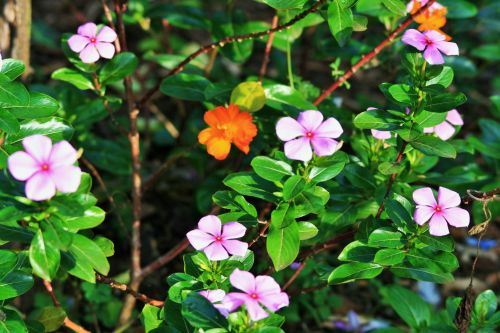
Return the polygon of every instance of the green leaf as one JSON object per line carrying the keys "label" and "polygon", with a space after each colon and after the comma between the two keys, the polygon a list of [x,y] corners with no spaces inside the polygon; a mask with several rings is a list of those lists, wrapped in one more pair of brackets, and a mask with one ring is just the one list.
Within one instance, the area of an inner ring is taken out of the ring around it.
{"label": "green leaf", "polygon": [[65,226],[68,230],[76,232],[80,230],[93,228],[101,224],[105,219],[105,211],[100,208],[96,206],[86,209],[82,214],[75,214],[75,216],[69,216],[59,215],[64,222]]}
{"label": "green leaf", "polygon": [[283,187],[283,199],[287,201],[288,201],[294,198],[300,194],[304,189],[306,185],[306,182],[303,177],[295,175],[287,179]]}
{"label": "green leaf", "polygon": [[251,161],[251,165],[256,174],[265,179],[271,181],[277,181],[282,182],[287,176],[293,175],[292,168],[290,165],[282,161],[278,161],[265,156],[257,156]]}
{"label": "green leaf", "polygon": [[52,117],[50,118],[44,118],[33,120],[26,120],[21,123],[20,130],[16,133],[11,135],[7,135],[5,140],[6,144],[14,144],[20,142],[25,138],[37,134],[44,135],[50,137],[54,141],[68,140],[72,137],[74,130],[66,121],[61,118]]}
{"label": "green leaf", "polygon": [[107,275],[109,272],[109,263],[105,255],[99,246],[91,240],[84,236],[79,234],[75,234],[69,252],[74,256],[76,261],[81,261],[90,264],[95,270],[104,275]]}
{"label": "green leaf", "polygon": [[166,95],[183,100],[196,101],[205,101],[205,96],[204,91],[212,84],[204,77],[199,75],[191,74],[181,73],[168,77],[162,81],[160,88],[161,92]]}
{"label": "green leaf", "polygon": [[497,309],[497,298],[495,294],[492,290],[485,290],[479,294],[474,303],[474,313],[478,318],[479,320],[483,321],[493,315]]}
{"label": "green leaf", "polygon": [[400,0],[383,0],[383,4],[388,10],[394,14],[401,16],[404,16],[406,13],[406,6],[404,2]]}
{"label": "green leaf", "polygon": [[401,230],[415,230],[416,223],[414,222],[412,217],[409,212],[405,209],[401,203],[395,200],[392,199],[385,201],[385,211],[394,224],[398,226]]}
{"label": "green leaf", "polygon": [[404,260],[405,256],[405,254],[402,250],[394,249],[380,249],[375,255],[373,262],[382,265],[386,266],[395,265],[400,263]]}
{"label": "green leaf", "polygon": [[282,111],[293,116],[297,116],[301,112],[304,110],[317,110],[317,107],[303,97],[301,93],[294,89],[288,86],[279,84],[274,84],[272,85],[265,85],[266,105],[272,108],[277,110]]}
{"label": "green leaf", "polygon": [[66,316],[65,310],[60,307],[51,306],[47,306],[40,309],[38,309],[32,312],[29,317],[31,320],[35,320],[41,323],[44,327],[46,332],[53,332],[58,330],[62,326]]}
{"label": "green leaf", "polygon": [[454,242],[452,237],[450,236],[446,236],[438,237],[430,235],[427,233],[419,236],[418,240],[427,245],[437,250],[439,250],[447,252],[453,252],[454,250]]}
{"label": "green leaf", "polygon": [[414,266],[418,267],[422,267],[434,265],[440,270],[445,271],[453,271],[457,269],[459,265],[458,260],[453,253],[445,252],[439,252],[428,249],[430,248],[418,249],[415,248],[410,250],[407,254],[408,261]]}
{"label": "green leaf", "polygon": [[266,100],[265,92],[260,82],[243,82],[238,85],[231,93],[230,102],[239,106],[240,110],[250,112],[254,112],[258,111],[264,107]]}
{"label": "green leaf", "polygon": [[328,23],[330,30],[334,37],[337,41],[340,46],[344,46],[352,34],[354,21],[352,11],[350,8],[342,8],[340,0],[334,0],[329,4],[327,13],[328,19]]}
{"label": "green leaf", "polygon": [[287,202],[281,202],[278,206],[271,214],[271,218],[272,224],[276,226],[278,228],[282,228],[288,226],[293,220],[294,222],[294,217],[293,215],[294,211],[293,206],[292,206]]}
{"label": "green leaf", "polygon": [[[246,17],[243,11],[233,11],[230,16],[223,12],[218,13],[212,17],[212,25],[211,25],[213,37],[217,40],[221,40],[226,37],[250,33],[255,31],[250,28]],[[254,41],[250,39],[244,39],[234,43],[223,44],[223,43],[219,44],[220,48],[219,49],[221,53],[232,61],[241,64],[248,60],[252,53]]]}
{"label": "green leaf", "polygon": [[383,267],[377,264],[369,263],[354,262],[340,265],[332,271],[328,278],[328,284],[338,284],[345,283],[353,281],[357,279],[369,279],[373,278],[377,276],[383,271]]}
{"label": "green leaf", "polygon": [[12,105],[6,108],[13,115],[18,118],[23,119],[32,119],[46,117],[53,115],[59,108],[59,104],[57,100],[47,95],[37,92],[30,92],[29,99],[29,103],[24,105]]}
{"label": "green leaf", "polygon": [[313,223],[309,222],[298,222],[299,239],[302,240],[307,240],[313,238],[317,235],[319,231],[318,229]]}
{"label": "green leaf", "polygon": [[20,125],[16,118],[9,111],[5,110],[1,110],[0,113],[0,130],[4,131],[7,134],[15,134],[20,129]]}
{"label": "green leaf", "polygon": [[429,86],[437,84],[442,86],[445,88],[449,87],[453,81],[454,73],[453,69],[449,66],[432,66],[428,71],[430,78],[426,82],[426,86]]}
{"label": "green leaf", "polygon": [[94,86],[90,77],[87,75],[75,70],[67,68],[60,68],[52,73],[51,78],[55,80],[65,81],[73,85],[77,88],[81,90],[89,90],[87,89],[93,90]]}
{"label": "green leaf", "polygon": [[18,82],[13,81],[11,82],[9,78],[3,74],[0,74],[0,106],[4,107],[8,107],[17,106],[19,107],[28,105],[30,100],[30,96],[27,90],[24,85]]}
{"label": "green leaf", "polygon": [[248,213],[251,217],[257,217],[257,212],[254,206],[251,204],[242,196],[230,191],[219,191],[214,194],[212,198],[215,203],[220,207],[232,210],[241,211]]}
{"label": "green leaf", "polygon": [[266,241],[267,251],[277,272],[289,266],[296,258],[299,252],[300,246],[299,228],[297,222],[294,221],[286,227],[282,228],[275,227],[273,223],[271,223]]}
{"label": "green leaf", "polygon": [[470,1],[464,0],[441,0],[439,1],[443,6],[447,7],[448,12],[446,13],[448,18],[458,19],[469,18],[474,16],[478,14],[478,9],[476,5]]}
{"label": "green leaf", "polygon": [[14,270],[0,278],[0,300],[4,300],[17,297],[25,293],[31,289],[34,283],[33,276],[22,271]]}
{"label": "green leaf", "polygon": [[0,308],[0,333],[28,333],[28,330],[26,326],[18,312],[10,309],[4,308]]}
{"label": "green leaf", "polygon": [[377,166],[379,167],[377,168],[380,173],[384,175],[390,175],[392,174],[401,172],[404,168],[403,165],[397,163],[389,162],[385,161],[387,162],[383,162]]}
{"label": "green leaf", "polygon": [[473,49],[472,52],[471,52],[473,56],[483,59],[491,61],[500,61],[500,44],[485,44]]}
{"label": "green leaf", "polygon": [[424,109],[428,111],[435,112],[447,112],[466,102],[467,100],[466,96],[460,92],[449,92],[442,86],[437,84],[425,87],[424,90],[426,93],[425,104]]}
{"label": "green leaf", "polygon": [[326,181],[331,179],[337,176],[344,168],[349,159],[346,153],[338,151],[333,155],[319,158],[311,169],[309,173],[309,178],[313,180],[318,183]]}
{"label": "green leaf", "polygon": [[428,304],[424,301],[416,294],[404,288],[397,286],[392,286],[385,289],[384,298],[396,312],[410,327],[415,328],[423,327],[430,323],[431,315],[431,310]]}
{"label": "green leaf", "polygon": [[257,0],[264,3],[277,10],[302,9],[307,0]]}
{"label": "green leaf", "polygon": [[248,196],[259,198],[271,202],[276,202],[277,198],[273,194],[277,189],[274,185],[264,180],[255,174],[251,172],[241,172],[237,173],[233,173],[227,176],[223,181],[224,184],[239,193],[243,195]]}
{"label": "green leaf", "polygon": [[356,187],[367,190],[371,191],[376,188],[376,184],[375,180],[373,176],[368,169],[359,165],[350,163],[344,168],[344,173],[348,180]]}
{"label": "green leaf", "polygon": [[414,88],[406,84],[392,84],[387,87],[387,91],[390,96],[394,100],[404,105],[410,105],[418,99],[418,95]]}
{"label": "green leaf", "polygon": [[141,321],[143,325],[144,329],[146,333],[150,333],[161,332],[161,330],[155,331],[162,328],[167,329],[161,313],[163,309],[147,304],[143,308],[141,312]]}
{"label": "green leaf", "polygon": [[4,59],[1,68],[0,73],[4,75],[10,79],[12,81],[14,80],[22,74],[25,70],[25,66],[23,62],[19,60],[15,59]]}
{"label": "green leaf", "polygon": [[114,243],[109,239],[105,237],[101,236],[96,236],[93,241],[99,246],[105,255],[106,257],[110,257],[114,255],[115,251],[114,247]]}
{"label": "green leaf", "polygon": [[409,143],[411,146],[425,154],[429,155],[438,156],[446,158],[456,158],[456,151],[453,145],[438,138],[433,136],[427,135],[422,136]]}
{"label": "green leaf", "polygon": [[1,250],[0,248],[0,278],[1,278],[11,271],[15,266],[17,261],[17,257],[16,253],[8,250]]}
{"label": "green leaf", "polygon": [[49,238],[48,239],[49,233],[44,233],[39,228],[32,240],[29,252],[30,263],[35,274],[39,276],[45,280],[52,281],[52,279],[56,274],[59,267],[61,257],[59,249],[54,244],[53,240]]}
{"label": "green leaf", "polygon": [[385,110],[373,109],[375,110],[371,110],[365,111],[359,114],[354,118],[353,123],[357,128],[364,129],[390,130],[394,130],[399,128],[402,125],[403,121],[402,119],[389,112]]}
{"label": "green leaf", "polygon": [[439,113],[431,112],[423,110],[415,117],[415,121],[420,127],[425,128],[433,127],[437,125],[442,123],[446,119],[447,113]]}
{"label": "green leaf", "polygon": [[402,236],[400,232],[395,231],[389,227],[383,227],[373,231],[369,236],[368,245],[376,247],[380,247],[397,248],[403,245]]}
{"label": "green leaf", "polygon": [[330,198],[330,193],[322,187],[316,186],[311,189],[308,189],[299,194],[299,195],[292,200],[293,204],[294,214],[295,218],[299,218],[307,215],[311,213],[315,213],[318,214],[324,207]]}
{"label": "green leaf", "polygon": [[127,52],[122,52],[115,56],[103,66],[99,73],[99,81],[104,85],[124,79],[127,76],[132,74],[138,65],[138,61],[136,57],[133,53]]}
{"label": "green leaf", "polygon": [[453,275],[447,272],[444,272],[440,269],[434,265],[430,266],[428,265],[420,267],[416,267],[406,264],[404,261],[402,264],[391,267],[390,270],[393,274],[399,277],[413,279],[423,281],[427,281],[439,283],[444,283],[453,281]]}
{"label": "green leaf", "polygon": [[345,246],[341,253],[339,254],[338,259],[342,261],[347,261],[364,262],[368,263],[372,262],[377,251],[377,249],[370,247],[366,244],[357,240],[352,242]]}
{"label": "green leaf", "polygon": [[68,271],[68,273],[85,281],[92,283],[96,282],[95,276],[96,276],[93,268],[91,264],[84,258],[80,258],[72,253],[66,252],[62,252],[61,263],[62,267]]}
{"label": "green leaf", "polygon": [[195,292],[191,292],[182,303],[182,315],[192,326],[199,328],[226,328],[228,325],[227,321],[220,313],[210,302],[209,300]]}

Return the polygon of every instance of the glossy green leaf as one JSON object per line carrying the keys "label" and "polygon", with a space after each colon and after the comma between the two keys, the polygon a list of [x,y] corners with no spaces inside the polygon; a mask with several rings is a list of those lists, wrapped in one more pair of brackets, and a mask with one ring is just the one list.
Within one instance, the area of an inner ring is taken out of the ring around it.
{"label": "glossy green leaf", "polygon": [[17,297],[25,293],[31,289],[34,283],[33,276],[22,271],[14,270],[0,278],[0,300],[3,300]]}
{"label": "glossy green leaf", "polygon": [[20,130],[13,134],[7,136],[5,142],[8,144],[12,144],[20,142],[25,138],[36,134],[48,136],[54,141],[68,140],[72,137],[74,130],[66,121],[61,118],[52,117],[50,118],[44,118],[33,120],[26,120],[21,123]]}
{"label": "glossy green leaf", "polygon": [[59,267],[61,257],[59,249],[54,245],[54,240],[50,239],[49,233],[43,233],[40,228],[35,234],[32,240],[29,252],[30,263],[35,274],[46,280],[51,281],[56,274]]}
{"label": "glossy green leaf", "polygon": [[129,52],[122,52],[115,56],[103,66],[99,73],[99,79],[100,83],[104,85],[124,79],[127,76],[132,74],[136,68],[138,64],[137,57],[133,53]]}
{"label": "glossy green leaf", "polygon": [[355,117],[353,122],[356,127],[362,129],[392,130],[398,129],[403,122],[401,118],[397,117],[393,114],[385,110],[374,109],[362,112]]}
{"label": "glossy green leaf", "polygon": [[292,205],[289,205],[291,204],[287,202],[283,202],[278,205],[278,206],[271,214],[271,218],[272,224],[278,228],[282,228],[288,226],[293,220],[294,222],[294,209]]}
{"label": "glossy green leaf", "polygon": [[199,75],[191,74],[181,73],[168,77],[162,81],[160,88],[161,92],[166,95],[183,100],[196,101],[205,101],[205,95],[204,91],[212,84],[204,77]]}
{"label": "glossy green leaf", "polygon": [[294,89],[288,86],[279,84],[274,84],[272,85],[264,85],[265,92],[266,96],[266,105],[272,108],[286,113],[292,115],[297,115],[304,110],[317,110],[317,107],[303,97],[301,93]]}
{"label": "glossy green leaf", "polygon": [[466,102],[467,100],[466,96],[460,92],[448,92],[442,85],[434,84],[436,85],[427,86],[424,90],[426,93],[425,104],[424,109],[428,111],[435,112],[447,112]]}
{"label": "glossy green leaf", "polygon": [[328,284],[338,284],[345,283],[353,281],[357,279],[369,279],[373,278],[377,276],[383,271],[383,267],[377,264],[356,262],[340,265],[332,271],[328,278]]}
{"label": "glossy green leaf", "polygon": [[352,11],[350,8],[343,8],[340,0],[334,0],[329,4],[327,13],[328,19],[328,24],[331,32],[340,46],[344,46],[352,34],[354,21]]}
{"label": "glossy green leaf", "polygon": [[69,251],[75,258],[76,262],[81,261],[90,264],[95,270],[104,275],[108,274],[110,268],[109,263],[105,255],[99,246],[91,240],[84,236],[79,234],[75,234],[74,238]]}
{"label": "glossy green leaf", "polygon": [[7,134],[13,134],[20,130],[20,125],[18,121],[9,111],[5,110],[1,110],[0,113],[0,130],[6,133]]}
{"label": "glossy green leaf", "polygon": [[52,73],[51,78],[55,80],[58,80],[70,83],[77,88],[81,90],[89,90],[87,89],[94,90],[94,84],[89,76],[79,71],[67,68],[60,68]]}
{"label": "glossy green leaf", "polygon": [[338,259],[342,261],[347,261],[364,262],[368,263],[373,262],[374,257],[377,251],[377,249],[369,246],[361,241],[355,240],[345,246],[341,253],[339,254]]}
{"label": "glossy green leaf", "polygon": [[283,188],[283,199],[287,201],[288,201],[294,198],[300,194],[304,189],[306,185],[306,182],[303,177],[295,175],[290,177],[285,181]]}
{"label": "glossy green leaf", "polygon": [[373,262],[381,265],[386,266],[395,265],[400,263],[404,260],[405,256],[405,253],[401,250],[395,249],[391,249],[387,248],[389,249],[382,249],[378,251],[375,255]]}
{"label": "glossy green leaf", "polygon": [[308,0],[257,0],[264,3],[275,9],[279,10],[298,9],[302,8],[307,1]]}
{"label": "glossy green leaf", "polygon": [[323,157],[319,158],[311,169],[309,173],[309,178],[316,182],[323,182],[331,179],[337,176],[344,168],[349,159],[346,153],[338,151],[331,156]]}
{"label": "glossy green leaf", "polygon": [[219,191],[214,194],[212,198],[215,203],[220,207],[232,210],[242,211],[247,213],[253,217],[257,217],[257,211],[255,207],[251,204],[242,196],[230,191]]}
{"label": "glossy green leaf", "polygon": [[309,222],[297,222],[298,225],[299,237],[300,240],[307,240],[313,238],[317,235],[319,231],[318,229],[313,223]]}
{"label": "glossy green leaf", "polygon": [[258,156],[251,161],[251,165],[256,174],[265,179],[271,181],[283,181],[287,177],[293,175],[292,167],[288,164],[282,161],[275,160],[265,156]]}
{"label": "glossy green leaf", "polygon": [[426,135],[418,138],[411,142],[410,143],[411,146],[424,153],[424,154],[438,156],[446,158],[456,158],[456,152],[455,148],[451,144],[440,139],[436,137],[428,135]]}
{"label": "glossy green leaf", "polygon": [[422,327],[429,323],[431,318],[431,307],[426,303],[416,294],[406,289],[399,286],[392,286],[385,289],[385,299],[402,319],[411,327],[417,328],[418,327]]}
{"label": "glossy green leaf", "polygon": [[19,60],[15,59],[4,59],[2,63],[2,66],[0,70],[0,73],[6,76],[12,81],[14,80],[22,74],[25,70],[25,66],[23,62]]}
{"label": "glossy green leaf", "polygon": [[250,172],[240,172],[238,173],[233,173],[229,175],[224,179],[223,183],[237,192],[244,195],[258,198],[266,200],[272,202],[276,202],[277,198],[273,194],[277,189],[270,183],[261,178],[255,174]]}
{"label": "glossy green leaf", "polygon": [[244,111],[253,112],[258,111],[264,107],[266,100],[265,92],[260,82],[242,82],[232,91],[230,99],[231,103],[239,106],[240,110]]}
{"label": "glossy green leaf", "polygon": [[228,324],[227,321],[213,305],[204,297],[195,292],[191,292],[182,303],[182,315],[192,326],[200,328],[226,328]]}
{"label": "glossy green leaf", "polygon": [[390,12],[399,16],[404,16],[406,13],[406,5],[403,1],[399,0],[383,0],[382,2],[383,4]]}
{"label": "glossy green leaf", "polygon": [[31,320],[35,320],[41,323],[44,327],[46,332],[54,332],[58,330],[62,326],[64,321],[66,317],[66,313],[62,307],[48,306],[33,311],[29,317]]}
{"label": "glossy green leaf", "polygon": [[278,228],[271,223],[266,241],[267,251],[272,261],[274,266],[277,271],[281,270],[289,266],[296,258],[299,252],[300,246],[299,228],[297,222],[293,222],[284,228]]}
{"label": "glossy green leaf", "polygon": [[53,115],[59,108],[59,102],[50,96],[37,92],[31,92],[29,96],[29,103],[24,105],[12,105],[6,108],[11,114],[18,118],[23,119],[31,119],[47,117]]}
{"label": "glossy green leaf", "polygon": [[403,245],[402,236],[400,232],[395,231],[389,227],[383,227],[373,231],[369,236],[368,245],[376,247],[380,247],[397,248]]}
{"label": "glossy green leaf", "polygon": [[28,330],[19,313],[13,310],[5,308],[0,308],[0,333],[28,333]]}

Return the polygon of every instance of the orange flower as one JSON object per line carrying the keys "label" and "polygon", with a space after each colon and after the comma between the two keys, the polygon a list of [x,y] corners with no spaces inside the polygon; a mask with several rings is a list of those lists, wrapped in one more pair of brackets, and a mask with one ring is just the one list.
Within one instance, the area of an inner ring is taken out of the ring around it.
{"label": "orange flower", "polygon": [[237,105],[231,104],[226,108],[221,106],[206,112],[204,116],[204,120],[210,127],[201,131],[198,136],[198,141],[207,146],[207,152],[218,160],[224,160],[229,154],[231,147],[231,143],[234,143],[236,147],[246,154],[248,154],[250,147],[250,143],[257,134],[257,128],[252,121],[252,117],[249,113],[240,111]]}
{"label": "orange flower", "polygon": [[[414,17],[414,21],[420,24],[418,28],[419,31],[435,30],[445,36],[447,41],[451,40],[451,37],[442,31],[441,28],[446,25],[446,20],[447,8],[435,2],[432,6],[419,15]],[[422,2],[413,0],[413,6],[410,12],[412,14],[416,13],[422,6]]]}

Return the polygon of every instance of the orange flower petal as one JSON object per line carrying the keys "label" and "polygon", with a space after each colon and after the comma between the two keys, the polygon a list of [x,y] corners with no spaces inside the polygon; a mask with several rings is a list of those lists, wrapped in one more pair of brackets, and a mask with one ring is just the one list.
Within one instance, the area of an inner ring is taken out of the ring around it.
{"label": "orange flower petal", "polygon": [[214,137],[212,138],[207,143],[207,152],[211,155],[218,160],[222,160],[226,159],[230,151],[231,145],[230,141],[226,140],[223,138],[218,137]]}

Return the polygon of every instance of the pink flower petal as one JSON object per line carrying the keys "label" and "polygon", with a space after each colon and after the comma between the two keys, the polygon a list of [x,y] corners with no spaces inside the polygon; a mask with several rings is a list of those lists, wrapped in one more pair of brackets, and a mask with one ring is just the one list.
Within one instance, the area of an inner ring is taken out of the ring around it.
{"label": "pink flower petal", "polygon": [[272,312],[278,311],[280,309],[289,305],[289,298],[287,294],[283,292],[279,292],[279,293],[271,295],[267,295],[259,298],[259,302],[261,303]]}
{"label": "pink flower petal", "polygon": [[335,139],[317,137],[313,137],[311,140],[312,145],[317,156],[327,156],[331,155],[337,151],[338,147],[338,143]]}
{"label": "pink flower petal", "polygon": [[73,148],[69,142],[65,141],[61,141],[53,145],[49,158],[51,168],[57,168],[61,166],[66,166],[73,165],[77,160],[77,151]]}
{"label": "pink flower petal", "polygon": [[71,50],[78,53],[82,51],[89,43],[90,42],[88,38],[87,37],[76,34],[74,35],[68,39],[68,44]]}
{"label": "pink flower petal", "polygon": [[444,63],[444,59],[443,57],[437,48],[433,45],[428,45],[423,54],[425,60],[431,65],[442,64]]}
{"label": "pink flower petal", "polygon": [[206,233],[205,232],[198,229],[196,229],[187,233],[186,235],[191,245],[197,250],[201,250],[205,248],[213,242],[214,242],[214,236]]}
{"label": "pink flower petal", "polygon": [[222,243],[223,247],[232,255],[243,256],[246,254],[248,247],[248,243],[237,240],[224,240]]}
{"label": "pink flower petal", "polygon": [[439,206],[443,209],[448,208],[455,207],[460,205],[461,199],[458,193],[444,187],[439,187],[438,194],[438,202]]}
{"label": "pink flower petal", "polygon": [[343,133],[343,130],[341,125],[335,118],[331,117],[327,119],[321,124],[319,126],[314,132],[314,136],[316,137],[337,138]]}
{"label": "pink flower petal", "polygon": [[265,318],[269,316],[269,314],[259,305],[258,301],[255,300],[251,298],[247,298],[245,302],[246,307],[250,318],[253,321],[257,321]]}
{"label": "pink flower petal", "polygon": [[391,137],[391,132],[389,131],[384,131],[376,130],[372,129],[371,132],[372,136],[377,139],[382,140],[390,139]]}
{"label": "pink flower petal", "polygon": [[434,127],[430,127],[428,128],[424,128],[423,132],[428,134],[433,133],[434,133]]}
{"label": "pink flower petal", "polygon": [[90,37],[94,37],[96,36],[97,28],[96,24],[92,22],[88,22],[80,26],[79,27],[77,31],[78,34],[83,36]]}
{"label": "pink flower petal", "polygon": [[233,292],[227,294],[222,301],[222,302],[229,312],[233,311],[242,305],[249,297],[248,295],[244,293]]}
{"label": "pink flower petal", "polygon": [[446,141],[447,140],[451,138],[455,132],[455,128],[450,124],[446,121],[443,121],[442,123],[435,126],[434,129],[435,134],[442,140]]}
{"label": "pink flower petal", "polygon": [[410,29],[406,30],[401,39],[403,43],[410,45],[418,49],[419,51],[423,51],[427,45],[425,37],[422,33],[415,29]]}
{"label": "pink flower petal", "polygon": [[442,41],[440,41],[435,44],[437,49],[446,55],[451,56],[455,56],[459,55],[459,49],[457,44],[452,42]]}
{"label": "pink flower petal", "polygon": [[323,116],[321,112],[314,110],[306,110],[308,111],[301,112],[298,117],[297,121],[306,131],[315,132],[316,130],[321,124],[323,120]]}
{"label": "pink flower petal", "polygon": [[80,168],[75,166],[69,165],[71,166],[61,166],[57,168],[50,168],[50,175],[57,189],[61,192],[66,193],[70,193],[75,192],[78,188],[80,184],[81,178],[82,173]]}
{"label": "pink flower petal", "polygon": [[433,207],[420,205],[416,207],[414,214],[414,219],[417,224],[422,225],[424,224],[434,215],[435,211]]}
{"label": "pink flower petal", "polygon": [[243,237],[246,231],[246,227],[241,224],[237,222],[228,222],[223,225],[222,230],[222,235],[224,239],[234,239],[238,238]]}
{"label": "pink flower petal", "polygon": [[221,235],[221,231],[222,225],[220,220],[217,216],[213,215],[207,215],[200,219],[198,223],[198,228],[203,231],[214,236],[219,236]]}
{"label": "pink flower petal", "polygon": [[111,43],[115,41],[117,37],[117,35],[115,31],[111,28],[107,26],[103,26],[105,27],[102,27],[97,36],[96,39],[99,42],[106,42]]}
{"label": "pink flower petal", "polygon": [[455,227],[466,227],[469,225],[470,221],[470,216],[468,211],[464,209],[456,207],[452,207],[454,208],[449,208],[444,210],[443,213],[444,218],[446,219],[449,224]]}
{"label": "pink flower petal", "polygon": [[312,151],[309,139],[303,137],[293,140],[289,141],[285,143],[284,150],[285,154],[288,158],[293,160],[308,161],[312,159]]}
{"label": "pink flower petal", "polygon": [[27,182],[25,188],[26,193],[26,197],[34,201],[40,201],[47,200],[51,198],[55,195],[56,191],[55,185],[50,176],[47,172],[36,172]]}
{"label": "pink flower petal", "polygon": [[19,151],[12,154],[8,159],[8,167],[10,172],[15,179],[21,181],[25,181],[35,174],[40,169],[37,161],[33,159],[30,155],[23,151]]}
{"label": "pink flower petal", "polygon": [[435,214],[431,219],[429,223],[429,232],[431,235],[438,236],[443,236],[449,234],[448,224],[442,215]]}
{"label": "pink flower petal", "polygon": [[251,293],[255,292],[256,287],[255,278],[250,272],[244,271],[237,268],[231,273],[230,277],[230,281],[232,286],[243,291],[247,293]]}
{"label": "pink flower petal", "polygon": [[452,124],[457,126],[461,126],[464,124],[463,120],[461,116],[456,109],[452,109],[447,113],[446,120]]}
{"label": "pink flower petal", "polygon": [[434,207],[437,203],[436,203],[434,195],[431,189],[432,188],[427,187],[426,188],[422,188],[418,189],[413,192],[413,199],[418,205],[422,205]]}
{"label": "pink flower petal", "polygon": [[214,306],[221,314],[222,315],[227,318],[229,314],[229,311],[226,305],[224,304],[214,304]]}
{"label": "pink flower petal", "polygon": [[226,250],[222,245],[220,242],[214,242],[211,244],[203,249],[208,259],[214,261],[218,261],[223,260],[229,258],[228,252]]}
{"label": "pink flower petal", "polygon": [[445,40],[446,38],[446,36],[439,32],[435,30],[428,30],[422,33],[428,39],[434,43],[437,43]]}
{"label": "pink flower petal", "polygon": [[84,48],[80,54],[80,59],[85,63],[92,63],[96,62],[99,58],[99,54],[95,46],[96,45],[90,44]]}
{"label": "pink flower petal", "polygon": [[260,275],[255,278],[255,283],[256,287],[255,290],[256,292],[259,296],[259,298],[264,295],[277,294],[281,292],[281,289],[279,285],[272,277],[263,275]]}
{"label": "pink flower petal", "polygon": [[96,47],[101,57],[108,59],[109,59],[113,58],[115,51],[114,45],[110,43],[104,42],[98,42],[97,44],[96,42]]}
{"label": "pink flower petal", "polygon": [[305,129],[294,119],[290,117],[286,117],[279,120],[276,125],[276,132],[279,139],[283,141],[289,141],[297,137],[304,136],[305,134]]}
{"label": "pink flower petal", "polygon": [[52,142],[50,138],[42,135],[34,135],[29,137],[24,138],[22,142],[26,152],[40,164],[48,163],[50,154],[52,149]]}
{"label": "pink flower petal", "polygon": [[223,300],[226,294],[223,289],[217,289],[213,290],[207,290],[201,291],[198,293],[208,299],[211,303],[214,303],[219,302]]}

